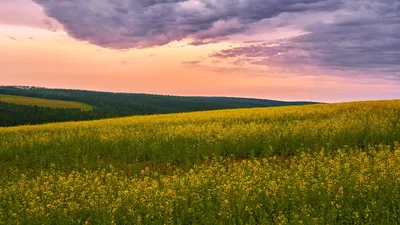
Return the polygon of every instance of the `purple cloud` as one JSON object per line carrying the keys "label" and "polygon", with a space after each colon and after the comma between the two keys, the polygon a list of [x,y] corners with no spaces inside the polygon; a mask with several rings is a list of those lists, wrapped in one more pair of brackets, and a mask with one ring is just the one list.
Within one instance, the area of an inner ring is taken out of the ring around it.
{"label": "purple cloud", "polygon": [[288,13],[314,11],[330,11],[338,9],[343,5],[342,0],[222,0],[215,1],[207,0],[67,0],[33,0],[45,8],[47,15],[55,19],[63,25],[68,33],[73,37],[80,40],[88,41],[93,44],[109,48],[121,49],[132,48],[139,48],[164,45],[172,41],[190,38],[195,40],[192,44],[209,43],[216,39],[233,34],[244,32],[248,25],[258,22],[264,19],[272,18],[283,13]]}
{"label": "purple cloud", "polygon": [[[260,28],[267,30],[273,26],[294,26],[301,27],[305,34],[292,38],[271,43],[263,42],[247,42],[241,47],[233,48],[214,53],[212,57],[218,60],[230,60],[234,62],[247,62],[248,64],[298,67],[309,66],[334,70],[352,70],[381,72],[397,76],[400,69],[400,2],[396,0],[217,0],[54,0],[33,0],[43,7],[48,15],[62,24],[70,36],[103,47],[118,49],[141,48],[164,45],[174,41],[189,38],[193,39],[192,45],[200,45],[218,42],[236,34],[249,33],[250,27],[265,26]],[[288,19],[292,15],[303,15],[309,25],[304,27],[300,26],[300,21]],[[329,14],[329,18],[322,21],[313,16],[321,12]]]}
{"label": "purple cloud", "polygon": [[400,71],[400,2],[396,0],[379,0],[362,1],[355,0],[347,2],[343,10],[337,13],[335,20],[328,23],[317,23],[310,26],[306,27],[307,34],[302,35],[292,38],[271,43],[256,42],[254,43],[245,43],[244,46],[223,50],[210,55],[216,59],[234,60],[240,59],[252,64],[274,66],[287,66],[294,67],[311,66],[333,70],[354,70],[372,72],[375,74],[386,74],[392,76]]}

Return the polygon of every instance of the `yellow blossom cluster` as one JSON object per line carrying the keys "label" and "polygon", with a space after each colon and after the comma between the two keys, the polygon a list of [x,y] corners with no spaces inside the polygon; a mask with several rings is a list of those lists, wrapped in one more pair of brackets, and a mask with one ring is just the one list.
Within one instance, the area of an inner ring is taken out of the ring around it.
{"label": "yellow blossom cluster", "polygon": [[365,152],[353,149],[339,150],[335,152],[303,153],[297,156],[281,158],[276,156],[265,158],[242,160],[215,158],[208,160],[189,169],[176,169],[172,174],[164,175],[155,170],[146,168],[139,174],[133,176],[122,173],[112,167],[100,170],[86,170],[68,173],[51,170],[44,171],[37,175],[22,174],[13,181],[5,182],[0,189],[0,220],[5,224],[23,224],[33,220],[36,224],[73,223],[98,224],[186,224],[190,223],[211,224],[285,224],[289,223],[324,224],[344,223],[349,224],[371,224],[399,222],[400,198],[400,147],[393,150],[383,145]]}

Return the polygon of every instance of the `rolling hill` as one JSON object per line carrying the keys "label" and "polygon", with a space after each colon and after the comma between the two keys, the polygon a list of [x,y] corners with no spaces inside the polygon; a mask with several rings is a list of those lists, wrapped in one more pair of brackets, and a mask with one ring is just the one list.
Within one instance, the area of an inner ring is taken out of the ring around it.
{"label": "rolling hill", "polygon": [[[56,89],[50,89],[34,87],[6,86],[0,86],[0,93],[7,101],[2,104],[0,96],[0,112],[3,116],[0,119],[0,126],[10,126],[30,124],[38,124],[52,122],[84,120],[88,120],[136,115],[164,114],[168,113],[187,112],[222,109],[245,108],[297,105],[314,104],[311,102],[288,102],[268,100],[244,98],[212,97],[187,97],[140,94],[114,93],[76,90]],[[91,108],[90,113],[84,111],[78,112],[74,109],[49,109],[45,107],[39,109],[35,108],[21,107],[9,103],[31,103],[34,101],[42,106],[50,106],[59,105],[76,107]],[[59,113],[59,117],[55,116]],[[34,98],[29,99],[25,97]]]}

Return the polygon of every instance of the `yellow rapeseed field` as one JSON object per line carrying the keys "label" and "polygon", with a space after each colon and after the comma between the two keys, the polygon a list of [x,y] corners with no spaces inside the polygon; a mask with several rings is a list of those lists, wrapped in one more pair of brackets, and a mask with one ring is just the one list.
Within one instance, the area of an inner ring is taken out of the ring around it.
{"label": "yellow rapeseed field", "polygon": [[166,115],[144,116],[76,123],[67,123],[7,128],[0,128],[0,224],[391,224],[400,222],[400,101],[365,102],[255,109],[227,110]]}

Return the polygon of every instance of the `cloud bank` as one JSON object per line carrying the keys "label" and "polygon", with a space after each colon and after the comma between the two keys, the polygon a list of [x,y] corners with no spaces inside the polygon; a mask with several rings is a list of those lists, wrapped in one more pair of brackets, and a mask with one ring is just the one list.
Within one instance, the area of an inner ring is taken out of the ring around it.
{"label": "cloud bank", "polygon": [[253,64],[273,66],[305,66],[312,65],[316,67],[341,70],[356,70],[376,73],[397,74],[400,70],[400,1],[396,0],[353,0],[346,3],[341,10],[333,12],[333,21],[325,22],[315,23],[305,28],[307,34],[302,35],[292,38],[271,43],[251,43],[238,47],[214,53],[212,56],[219,59],[243,60]]}
{"label": "cloud bank", "polygon": [[[245,33],[255,24],[261,24],[260,29],[273,29],[267,26],[302,26],[301,21],[289,17],[300,17],[309,22],[302,28],[305,34],[292,38],[275,42],[248,42],[239,47],[224,50],[213,54],[213,58],[235,61],[239,60],[258,65],[289,66],[310,66],[342,70],[363,70],[376,71],[398,75],[400,70],[400,0],[394,0],[33,0],[43,7],[48,15],[61,23],[69,34],[76,39],[83,40],[102,47],[118,49],[141,48],[165,45],[173,41],[189,38],[193,40],[192,45],[199,45],[217,42],[231,35]],[[322,12],[328,15],[326,20],[312,16]]]}
{"label": "cloud bank", "polygon": [[172,41],[188,38],[193,38],[195,44],[211,42],[210,40],[245,31],[248,25],[265,19],[274,17],[282,13],[314,11],[330,11],[338,9],[343,3],[337,0],[33,0],[44,7],[47,14],[59,21],[70,35],[80,40],[84,40],[100,46],[119,49],[148,47],[164,45]]}

